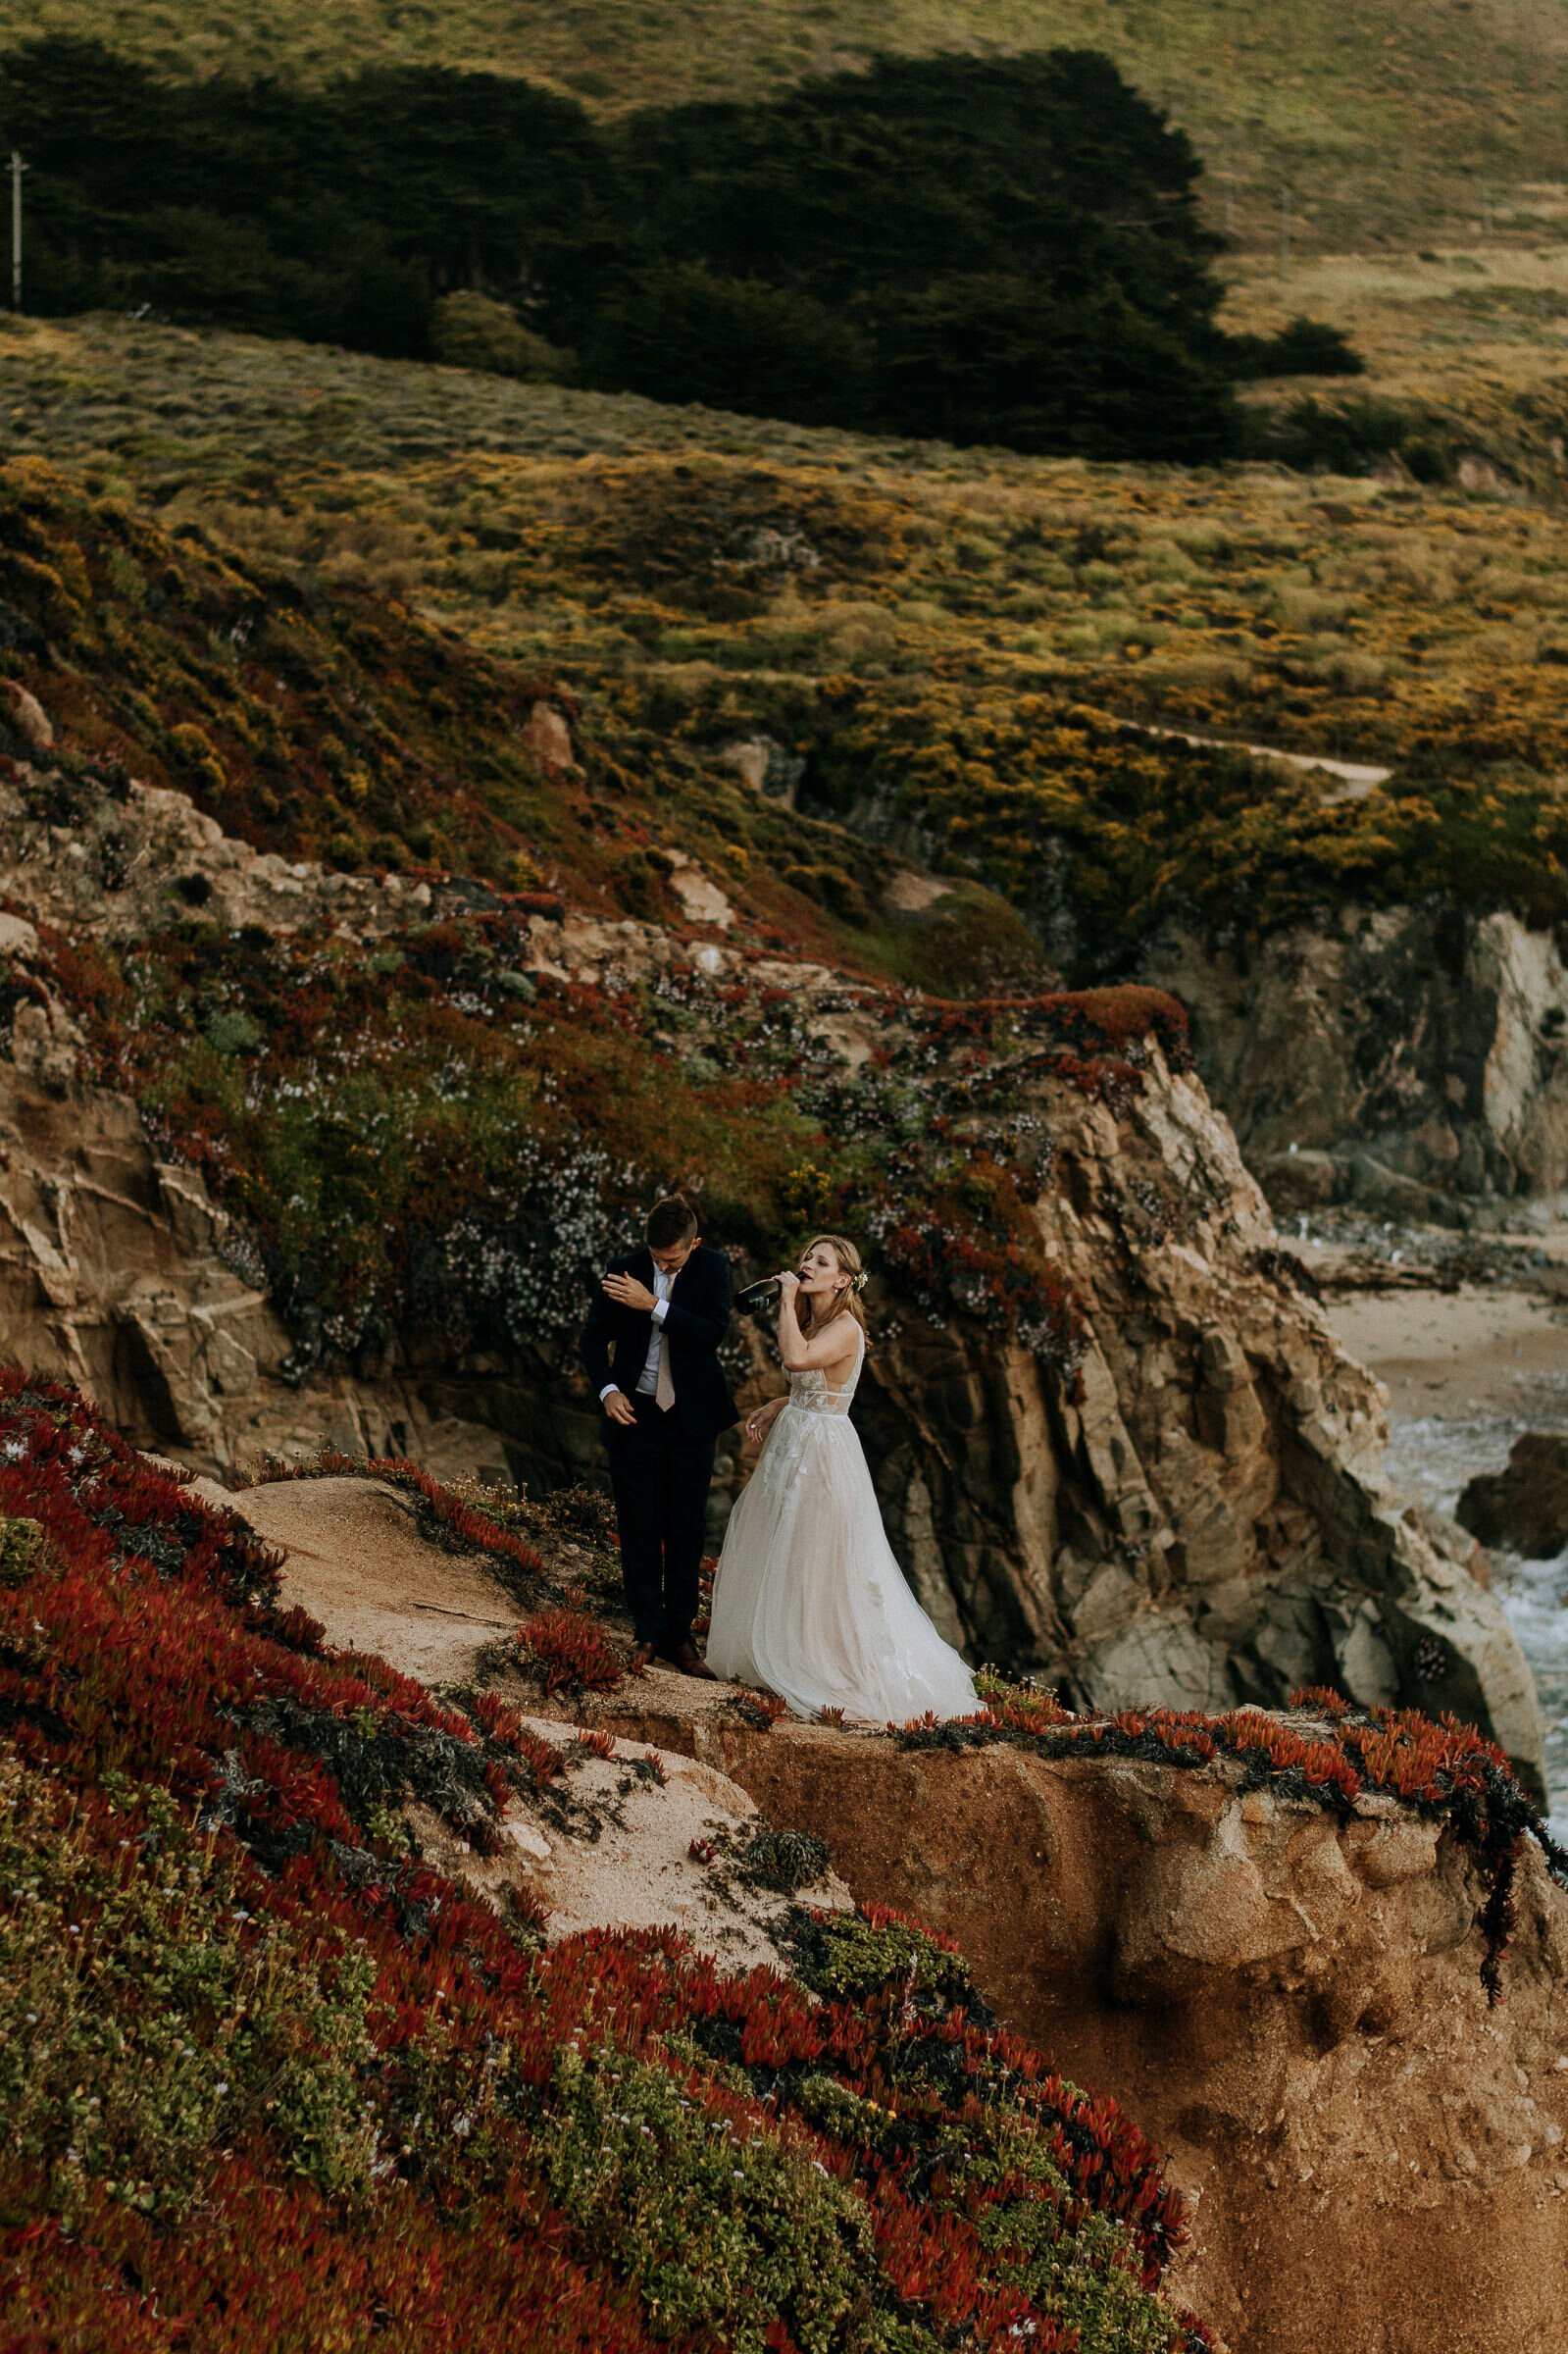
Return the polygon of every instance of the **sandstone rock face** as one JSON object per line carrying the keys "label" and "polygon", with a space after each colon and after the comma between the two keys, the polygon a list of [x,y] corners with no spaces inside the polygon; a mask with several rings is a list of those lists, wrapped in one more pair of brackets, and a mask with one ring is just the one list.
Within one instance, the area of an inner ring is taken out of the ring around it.
{"label": "sandstone rock face", "polygon": [[288,1352],[288,1336],[247,1269],[246,1248],[191,1170],[156,1159],[132,1103],[107,1091],[79,1086],[50,1059],[56,1037],[45,1019],[25,1028],[18,1015],[11,1061],[0,1057],[0,1347],[7,1357],[80,1386],[130,1435],[153,1445],[182,1442],[203,1459],[224,1448],[230,1430],[244,1423]]}
{"label": "sandstone rock face", "polygon": [[1435,1523],[1399,1513],[1381,1484],[1387,1403],[1379,1384],[1342,1354],[1323,1313],[1290,1277],[1264,1202],[1196,1080],[1165,1073],[1117,1118],[1101,1103],[1051,1104],[1058,1159],[1037,1214],[1052,1256],[1087,1310],[1091,1338],[1077,1385],[1046,1372],[1030,1356],[912,1328],[871,1357],[861,1413],[893,1544],[928,1609],[973,1658],[1028,1664],[1083,1701],[1107,1709],[1137,1702],[1214,1710],[1242,1701],[1278,1706],[1297,1684],[1328,1681],[1364,1702],[1399,1702],[1488,1724],[1539,1788],[1542,1721],[1529,1672],[1498,1608]]}
{"label": "sandstone rock face", "polygon": [[1233,1769],[1040,1758],[1015,1749],[903,1754],[885,1737],[789,1723],[756,1734],[717,1709],[667,1710],[619,1695],[605,1705],[607,1725],[708,1760],[748,1789],[769,1817],[823,1836],[854,1896],[905,1907],[960,1942],[988,2000],[1078,2081],[1109,2087],[1167,2151],[1172,2175],[1195,2203],[1195,2238],[1172,2284],[1241,2354],[1545,2354],[1560,2345],[1562,2282],[1568,2276],[1568,2041],[1561,2009],[1568,1972],[1568,1901],[1530,1849],[1519,1876],[1519,1932],[1504,1967],[1505,2008],[1489,2011],[1480,1983],[1477,1874],[1448,1836],[1387,1799],[1362,1799],[1347,1820],[1239,1787]]}
{"label": "sandstone rock face", "polygon": [[558,773],[575,770],[579,766],[570,725],[566,715],[552,702],[541,699],[532,704],[522,734],[523,742],[535,760],[546,770]]}
{"label": "sandstone rock face", "polygon": [[1503,912],[1463,919],[1411,908],[1367,911],[1350,907],[1330,928],[1292,927],[1261,945],[1242,967],[1186,935],[1169,934],[1150,946],[1146,976],[1180,996],[1191,1010],[1197,1065],[1277,1207],[1289,1211],[1331,1200],[1357,1203],[1384,1214],[1455,1220],[1463,1209],[1522,1200],[1559,1201],[1568,1187],[1568,971],[1559,943]]}
{"label": "sandstone rock face", "polygon": [[[1492,1731],[1539,1789],[1542,1724],[1529,1673],[1498,1607],[1438,1531],[1399,1516],[1380,1485],[1385,1398],[1346,1356],[1279,1247],[1266,1204],[1197,1080],[1168,1070],[1155,1053],[1139,1085],[1107,1101],[1045,1070],[1035,1111],[1050,1161],[1037,1211],[1043,1245],[1084,1313],[1083,1360],[1070,1374],[980,1328],[933,1325],[889,1297],[857,1409],[894,1546],[929,1611],[972,1658],[1036,1671],[1095,1706],[1280,1704],[1297,1683],[1328,1680],[1359,1700],[1447,1708]],[[336,1369],[299,1360],[267,1296],[261,1262],[189,1171],[161,1162],[129,1102],[79,1079],[73,1024],[30,969],[30,923],[131,939],[197,901],[222,920],[375,935],[482,901],[485,887],[457,879],[432,889],[284,864],[229,840],[180,794],[132,787],[67,828],[37,821],[0,785],[0,898],[9,898],[14,987],[0,1040],[6,1164],[0,1171],[0,1346],[7,1356],[83,1383],[129,1434],[212,1471],[327,1444],[357,1455],[414,1455],[434,1472],[551,1482],[599,1472],[597,1420],[570,1344],[449,1360],[434,1342]],[[648,925],[570,915],[530,919],[533,969],[589,980],[691,957],[691,945]],[[826,968],[781,958],[744,967],[757,985],[787,988],[825,1054],[853,1067],[881,1045],[886,1014],[863,1009]],[[769,1343],[748,1326],[749,1398],[780,1384]],[[744,1470],[735,1432],[722,1455],[712,1536]],[[695,954],[714,975],[740,970],[741,949],[710,940]]]}
{"label": "sandstone rock face", "polygon": [[1502,1546],[1528,1559],[1548,1560],[1568,1547],[1568,1434],[1525,1432],[1514,1444],[1505,1471],[1474,1478],[1461,1495],[1457,1509],[1459,1520],[1486,1545]]}

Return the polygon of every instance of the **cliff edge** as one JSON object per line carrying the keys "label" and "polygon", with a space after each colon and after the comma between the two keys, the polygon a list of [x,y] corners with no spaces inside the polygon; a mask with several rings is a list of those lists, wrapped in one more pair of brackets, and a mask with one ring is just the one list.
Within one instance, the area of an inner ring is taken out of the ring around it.
{"label": "cliff edge", "polygon": [[[582,1650],[584,1622],[496,1641],[512,1614],[496,1555],[452,1556],[405,1532],[389,1552],[379,1485],[339,1473],[252,1488],[227,1500],[283,1553],[284,1596],[317,1612],[339,1643],[377,1638],[396,1662],[430,1666],[434,1616],[442,1666],[550,1719],[706,1768],[791,1836],[820,1841],[854,1900],[907,1910],[961,1946],[984,2000],[1077,2081],[1112,2090],[1156,2137],[1192,2219],[1172,2287],[1241,2354],[1547,2354],[1555,2345],[1568,2236],[1568,2064],[1560,2014],[1568,1968],[1568,1898],[1488,1770],[1430,1723],[1336,1730],[1333,1708],[1182,1721],[1151,1712],[1075,1720],[1026,1695],[996,1695],[975,1724],[874,1731],[789,1720],[737,1687],[701,1685],[659,1667],[633,1678]],[[614,1622],[614,1561],[581,1526],[568,1538],[538,1514],[521,1523],[592,1607],[591,1624]],[[582,1864],[549,1824],[548,1853],[515,1863],[536,1903],[581,1902]],[[600,1868],[594,1901],[615,1913],[618,1875]],[[709,1848],[705,1869],[725,1889],[725,1858]],[[686,1886],[687,1926],[702,1897]]]}
{"label": "cliff edge", "polygon": [[[735,1187],[774,1201],[786,1227],[848,1216],[871,1246],[877,1341],[858,1407],[892,1541],[931,1615],[975,1658],[1043,1676],[1084,1705],[1278,1706],[1297,1684],[1328,1681],[1362,1702],[1448,1709],[1492,1732],[1539,1794],[1543,1734],[1530,1675],[1499,1609],[1440,1527],[1401,1514],[1381,1484],[1385,1398],[1342,1349],[1189,1062],[1180,1008],[1148,990],[948,1002],[881,987],[732,938],[718,915],[685,931],[591,916],[443,876],[347,875],[252,849],[169,789],[50,785],[50,818],[25,776],[1,787],[0,943],[9,976],[0,1006],[0,1327],[11,1355],[87,1387],[122,1428],[214,1472],[321,1445],[543,1487],[598,1475],[597,1426],[573,1345],[595,1255],[625,1231],[608,1130],[621,1083],[657,1088],[638,1119],[670,1136],[743,1231]],[[359,1049],[410,1093],[383,1157],[413,1167],[397,1200],[378,1206],[356,1122],[378,1118],[343,1034],[395,992],[400,1035]],[[469,1207],[445,1148],[444,1096],[499,1067],[519,1103],[485,1112],[497,1161]],[[737,1333],[732,1368],[748,1401],[779,1382],[754,1326]],[[744,1468],[733,1442],[721,1458],[716,1537]],[[421,1077],[414,1019],[431,1024],[438,1068]],[[546,1158],[537,1132],[567,1100],[572,1122]]]}

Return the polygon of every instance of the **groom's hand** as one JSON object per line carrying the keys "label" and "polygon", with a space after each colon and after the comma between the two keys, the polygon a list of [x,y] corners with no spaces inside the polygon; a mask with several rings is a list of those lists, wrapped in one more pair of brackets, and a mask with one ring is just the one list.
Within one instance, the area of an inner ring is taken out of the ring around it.
{"label": "groom's hand", "polygon": [[624,1426],[632,1426],[635,1422],[635,1412],[632,1401],[619,1388],[609,1392],[602,1401],[603,1410],[610,1420]]}
{"label": "groom's hand", "polygon": [[637,1279],[623,1273],[610,1273],[603,1278],[603,1288],[606,1294],[618,1304],[636,1311],[651,1312],[657,1303],[654,1293]]}

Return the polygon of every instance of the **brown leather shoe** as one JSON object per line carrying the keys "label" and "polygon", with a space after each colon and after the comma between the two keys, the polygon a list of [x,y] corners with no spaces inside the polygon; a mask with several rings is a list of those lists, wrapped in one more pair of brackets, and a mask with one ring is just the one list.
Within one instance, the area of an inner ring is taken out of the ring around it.
{"label": "brown leather shoe", "polygon": [[653,1662],[657,1654],[657,1648],[652,1641],[644,1641],[636,1644],[631,1655],[629,1664],[632,1672],[639,1672],[647,1668]]}
{"label": "brown leather shoe", "polygon": [[707,1666],[691,1640],[687,1639],[680,1643],[661,1647],[660,1655],[686,1675],[704,1680],[717,1680],[713,1670]]}

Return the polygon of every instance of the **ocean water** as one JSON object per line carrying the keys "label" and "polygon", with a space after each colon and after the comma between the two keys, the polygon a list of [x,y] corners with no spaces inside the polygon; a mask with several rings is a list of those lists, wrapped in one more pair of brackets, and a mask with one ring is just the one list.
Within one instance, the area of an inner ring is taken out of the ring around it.
{"label": "ocean water", "polygon": [[[1529,1561],[1495,1549],[1492,1552],[1493,1588],[1535,1674],[1546,1722],[1546,1771],[1553,1811],[1547,1821],[1554,1836],[1568,1845],[1568,1549],[1550,1561]],[[1525,1423],[1503,1415],[1477,1415],[1471,1418],[1404,1417],[1390,1412],[1389,1482],[1401,1497],[1452,1513],[1462,1489],[1473,1476],[1502,1468]]]}

